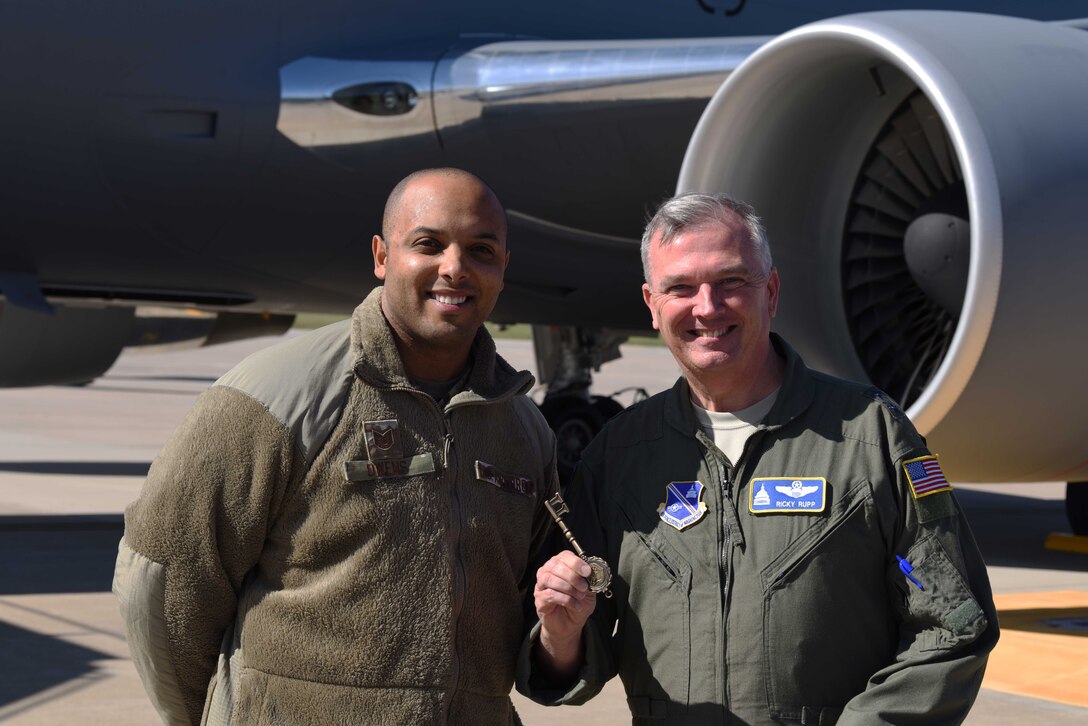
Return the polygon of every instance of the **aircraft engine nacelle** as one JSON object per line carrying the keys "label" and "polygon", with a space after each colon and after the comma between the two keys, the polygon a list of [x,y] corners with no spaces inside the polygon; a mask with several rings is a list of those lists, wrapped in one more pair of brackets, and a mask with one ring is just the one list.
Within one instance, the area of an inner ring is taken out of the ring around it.
{"label": "aircraft engine nacelle", "polygon": [[114,363],[124,348],[159,349],[184,349],[225,343],[263,336],[281,336],[293,325],[295,315],[227,311],[209,312],[190,309],[157,307],[97,306],[55,304],[52,315],[0,302],[0,388],[87,383],[104,374]]}
{"label": "aircraft engine nacelle", "polygon": [[688,148],[679,181],[679,191],[724,191],[753,204],[764,218],[783,285],[776,328],[798,348],[810,366],[849,378],[872,381],[903,404],[952,478],[962,481],[1088,480],[1088,398],[1083,394],[1088,348],[1088,244],[1085,240],[1088,202],[1088,34],[1073,27],[988,15],[913,11],[854,15],[804,26],[770,41],[733,73],[708,105]]}
{"label": "aircraft engine nacelle", "polygon": [[114,362],[129,338],[134,312],[131,307],[94,307],[56,306],[54,314],[33,311],[5,303],[0,303],[0,387],[16,387],[59,384],[76,384],[87,383],[104,373]]}

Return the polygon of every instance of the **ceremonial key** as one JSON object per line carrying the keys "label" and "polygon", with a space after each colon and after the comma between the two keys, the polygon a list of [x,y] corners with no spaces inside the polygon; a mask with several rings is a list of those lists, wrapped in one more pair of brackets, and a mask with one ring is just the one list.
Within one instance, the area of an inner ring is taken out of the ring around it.
{"label": "ceremonial key", "polygon": [[568,514],[570,509],[558,493],[545,502],[546,507],[577,555],[590,566],[591,572],[587,579],[589,590],[595,593],[603,593],[606,598],[611,598],[612,594],[609,588],[612,577],[610,569],[606,561],[600,557],[588,555],[576,540],[573,534],[561,518],[563,514]]}

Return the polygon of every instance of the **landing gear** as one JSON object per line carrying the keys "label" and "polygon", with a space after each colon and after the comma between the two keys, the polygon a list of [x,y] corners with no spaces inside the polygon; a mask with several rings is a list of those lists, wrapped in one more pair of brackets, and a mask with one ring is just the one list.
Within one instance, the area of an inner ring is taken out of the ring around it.
{"label": "landing gear", "polygon": [[601,429],[608,419],[623,410],[623,406],[610,397],[589,394],[593,370],[599,370],[602,364],[620,357],[619,346],[628,336],[615,330],[578,328],[571,326],[533,326],[533,339],[539,377],[547,386],[547,393],[540,408],[557,437],[557,466],[561,483],[564,487],[569,481],[584,449]]}
{"label": "landing gear", "polygon": [[606,419],[591,402],[574,395],[557,395],[545,399],[540,408],[556,436],[557,454],[557,466],[561,482],[565,485],[570,479],[576,466],[581,458],[582,452],[604,425]]}
{"label": "landing gear", "polygon": [[1088,536],[1088,482],[1067,482],[1065,503],[1067,516],[1073,534],[1081,536]]}

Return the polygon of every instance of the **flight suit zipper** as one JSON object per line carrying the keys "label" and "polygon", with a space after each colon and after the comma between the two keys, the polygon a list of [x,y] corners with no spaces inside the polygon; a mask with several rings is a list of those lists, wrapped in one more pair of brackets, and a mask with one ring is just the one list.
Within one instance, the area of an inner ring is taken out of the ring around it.
{"label": "flight suit zipper", "polygon": [[739,526],[732,501],[729,471],[724,456],[709,437],[701,431],[696,431],[695,437],[704,447],[704,460],[709,476],[718,475],[718,487],[720,495],[720,512],[717,518],[718,538],[720,545],[718,552],[719,595],[720,599],[718,639],[717,650],[721,654],[717,667],[717,683],[722,694],[721,723],[730,723],[729,704],[730,700],[728,675],[726,671],[726,654],[728,646],[727,617],[728,599],[731,585],[730,554],[734,544],[733,529]]}
{"label": "flight suit zipper", "polygon": [[722,461],[718,461],[723,510],[721,518],[722,536],[722,545],[719,554],[719,566],[721,582],[723,609],[727,601],[729,590],[729,557],[731,545],[731,534],[728,526],[724,507],[732,505],[731,489],[728,469]]}
{"label": "flight suit zipper", "polygon": [[754,442],[763,432],[757,430],[746,440],[740,456],[735,464],[720,456],[716,460],[720,477],[720,485],[722,496],[722,525],[723,529],[720,570],[721,574],[722,622],[723,643],[720,666],[723,672],[723,684],[722,719],[725,724],[733,723],[730,706],[732,700],[731,683],[727,671],[727,646],[729,639],[729,599],[732,583],[730,561],[734,545],[743,548],[745,543],[744,534],[740,524],[739,507],[744,504],[733,500],[734,490],[739,494],[739,488],[732,485],[743,480],[743,466],[747,461]]}
{"label": "flight suit zipper", "polygon": [[730,559],[733,542],[733,535],[730,520],[735,520],[735,510],[732,500],[730,470],[720,456],[715,456],[721,496],[721,548],[719,552],[720,597],[721,601],[720,617],[721,641],[719,669],[721,674],[722,702],[722,723],[730,723],[730,707],[731,697],[729,675],[727,671],[727,655],[729,642],[728,621],[729,597],[731,586],[731,576]]}

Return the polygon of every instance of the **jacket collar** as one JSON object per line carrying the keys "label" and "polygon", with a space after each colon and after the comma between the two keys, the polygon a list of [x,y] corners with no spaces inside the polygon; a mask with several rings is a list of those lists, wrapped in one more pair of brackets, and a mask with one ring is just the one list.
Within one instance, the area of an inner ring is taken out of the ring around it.
{"label": "jacket collar", "polygon": [[[779,334],[771,333],[771,341],[775,350],[785,361],[782,387],[772,409],[758,428],[762,430],[781,427],[801,414],[810,404],[814,395],[814,383],[811,373],[797,352]],[[666,397],[664,412],[665,420],[687,436],[698,430],[690,395],[690,388],[686,379],[682,375]]]}
{"label": "jacket collar", "polygon": [[812,402],[815,394],[815,383],[812,375],[800,356],[781,336],[772,332],[771,337],[773,347],[786,361],[782,386],[778,397],[763,423],[763,428],[779,428],[802,414]]}
{"label": "jacket collar", "polygon": [[[354,311],[351,326],[351,346],[354,359],[353,367],[357,375],[370,385],[382,388],[403,387],[414,388],[406,373],[390,328],[381,309],[381,296],[383,288],[379,286],[374,289]],[[533,386],[534,378],[528,371],[516,371],[497,353],[493,339],[482,325],[476,335],[470,354],[471,371],[464,389],[453,397],[451,404],[502,398],[527,392]]]}

